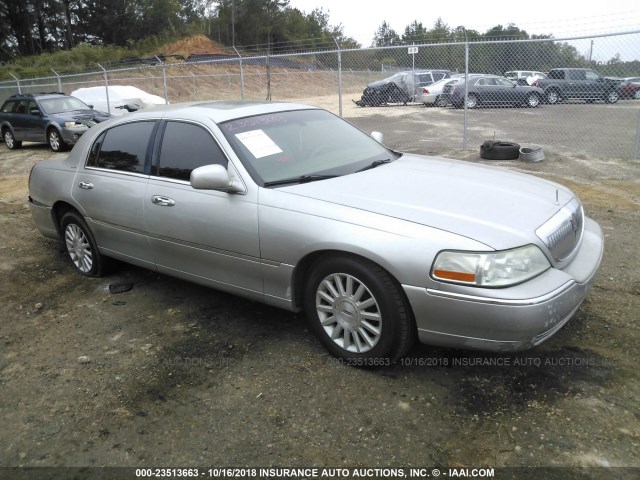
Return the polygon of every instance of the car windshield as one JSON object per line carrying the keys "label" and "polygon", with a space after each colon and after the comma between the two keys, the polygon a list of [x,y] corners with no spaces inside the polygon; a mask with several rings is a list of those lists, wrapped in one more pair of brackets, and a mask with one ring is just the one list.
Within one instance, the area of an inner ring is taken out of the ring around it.
{"label": "car windshield", "polygon": [[398,155],[346,121],[326,111],[316,109],[279,112],[243,118],[225,122],[220,125],[222,132],[256,183],[262,186],[287,179],[332,176],[350,174],[382,160],[394,160]]}
{"label": "car windshield", "polygon": [[80,110],[90,110],[90,107],[80,100],[74,97],[61,97],[45,99],[40,100],[40,104],[45,112],[48,114],[55,114],[65,112]]}

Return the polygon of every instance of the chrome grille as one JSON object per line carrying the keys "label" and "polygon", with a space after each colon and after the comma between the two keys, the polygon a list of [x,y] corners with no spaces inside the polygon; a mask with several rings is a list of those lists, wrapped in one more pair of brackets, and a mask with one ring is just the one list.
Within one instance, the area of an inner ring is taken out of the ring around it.
{"label": "chrome grille", "polygon": [[583,231],[584,217],[582,206],[578,200],[574,198],[545,223],[536,230],[536,234],[544,243],[555,261],[560,264],[569,260],[580,243]]}

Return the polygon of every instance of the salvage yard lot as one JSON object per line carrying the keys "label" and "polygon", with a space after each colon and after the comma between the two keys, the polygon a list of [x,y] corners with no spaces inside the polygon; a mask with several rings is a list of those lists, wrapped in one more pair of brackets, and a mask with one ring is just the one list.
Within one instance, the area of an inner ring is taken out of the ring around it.
{"label": "salvage yard lot", "polygon": [[[307,327],[303,317],[121,263],[105,278],[92,279],[76,274],[56,244],[43,238],[35,229],[26,204],[28,172],[33,164],[54,155],[43,145],[27,144],[17,152],[0,145],[0,456],[0,466],[300,466],[341,467],[510,466],[640,467],[640,377],[638,366],[640,282],[640,162],[606,154],[615,142],[615,132],[606,131],[605,117],[637,120],[637,104],[622,102],[618,105],[569,104],[535,109],[482,109],[471,113],[469,118],[484,119],[470,140],[470,151],[460,151],[462,111],[420,107],[345,108],[344,116],[366,130],[382,130],[388,144],[399,149],[407,133],[413,140],[410,150],[479,162],[479,143],[497,132],[497,138],[527,144],[519,138],[498,138],[520,118],[523,138],[530,134],[529,116],[537,122],[568,111],[583,121],[561,122],[557,137],[539,136],[548,158],[539,164],[484,161],[567,184],[582,199],[586,213],[600,223],[606,235],[605,257],[596,284],[575,318],[561,332],[537,349],[515,354],[493,354],[417,346],[399,364],[366,371],[346,366],[329,356]],[[587,478],[631,478],[638,471],[595,469],[580,471]],[[599,118],[590,135],[573,133],[583,128],[586,111]],[[112,295],[109,284],[132,283],[132,291]],[[563,470],[555,478],[569,478]]]}

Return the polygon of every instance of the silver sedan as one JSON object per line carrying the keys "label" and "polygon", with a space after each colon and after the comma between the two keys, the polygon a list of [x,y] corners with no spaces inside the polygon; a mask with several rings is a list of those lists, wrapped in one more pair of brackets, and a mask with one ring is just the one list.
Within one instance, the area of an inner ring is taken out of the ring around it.
{"label": "silver sedan", "polygon": [[327,111],[302,104],[215,102],[165,107],[107,121],[89,129],[67,157],[38,163],[31,172],[29,205],[37,227],[47,237],[62,239],[72,264],[83,275],[100,276],[111,257],[293,311],[304,310],[315,333],[332,354],[363,366],[404,356],[416,338],[425,343],[457,347],[511,351],[529,348],[546,340],[570,320],[585,297],[600,264],[604,239],[598,224],[584,215],[580,200],[566,187],[527,175],[461,161],[398,153]]}

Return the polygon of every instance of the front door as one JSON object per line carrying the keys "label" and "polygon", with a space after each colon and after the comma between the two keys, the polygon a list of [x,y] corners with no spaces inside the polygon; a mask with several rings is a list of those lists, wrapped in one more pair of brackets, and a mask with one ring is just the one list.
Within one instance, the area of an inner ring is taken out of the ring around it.
{"label": "front door", "polygon": [[233,168],[209,130],[202,125],[187,122],[169,121],[164,124],[158,159],[146,188],[144,203],[145,224],[158,270],[225,290],[237,292],[248,291],[263,292],[258,232],[257,202],[251,196],[210,190],[197,190],[191,187],[189,180],[191,171],[197,167],[217,163],[229,168]]}

